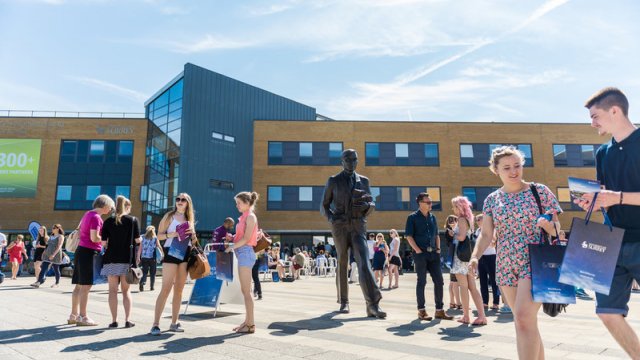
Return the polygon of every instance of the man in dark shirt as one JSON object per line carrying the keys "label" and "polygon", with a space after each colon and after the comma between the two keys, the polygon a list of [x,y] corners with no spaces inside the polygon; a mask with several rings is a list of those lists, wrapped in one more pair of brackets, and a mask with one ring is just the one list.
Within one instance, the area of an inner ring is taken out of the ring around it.
{"label": "man in dark shirt", "polygon": [[[625,319],[628,312],[628,303],[630,299],[632,280],[640,281],[640,132],[628,118],[628,101],[623,92],[616,88],[604,88],[592,96],[585,104],[590,114],[592,127],[597,128],[600,135],[608,134],[612,135],[611,141],[602,145],[596,152],[596,164],[597,178],[605,188],[598,193],[594,208],[598,209],[604,206],[613,225],[625,229],[621,252],[617,262],[609,294],[605,295],[597,293],[596,312],[611,334],[632,359],[640,358],[640,342],[636,333]],[[588,209],[594,197],[594,192],[574,201],[584,209]]]}
{"label": "man in dark shirt", "polygon": [[220,251],[224,251],[225,247],[222,243],[230,241],[227,237],[227,235],[230,235],[235,223],[232,217],[227,217],[222,225],[218,227],[214,230],[212,238],[212,243],[220,245],[213,245],[211,250]]}
{"label": "man in dark shirt", "polygon": [[417,275],[417,281],[416,290],[418,314],[419,319],[429,321],[433,318],[428,315],[425,309],[425,297],[426,275],[428,270],[434,284],[435,302],[436,311],[434,316],[438,319],[451,320],[454,318],[447,315],[443,308],[443,287],[444,283],[440,263],[440,239],[438,233],[438,228],[436,218],[431,212],[432,201],[427,193],[422,192],[415,198],[419,206],[418,210],[408,216],[405,231],[405,235],[414,253],[414,262]]}

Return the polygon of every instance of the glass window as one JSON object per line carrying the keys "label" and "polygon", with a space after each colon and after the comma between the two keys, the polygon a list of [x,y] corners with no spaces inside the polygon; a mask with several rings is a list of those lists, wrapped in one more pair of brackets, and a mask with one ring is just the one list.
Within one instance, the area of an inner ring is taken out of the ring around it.
{"label": "glass window", "polygon": [[228,135],[224,135],[224,140],[229,142],[234,143],[235,141],[235,137]]}
{"label": "glass window", "polygon": [[273,201],[278,202],[282,201],[282,187],[278,186],[269,186],[268,189],[268,200],[269,202]]}
{"label": "glass window", "polygon": [[395,151],[396,157],[401,158],[408,158],[409,155],[408,144],[404,143],[397,143],[399,144],[395,144]]}
{"label": "glass window", "polygon": [[95,156],[104,155],[105,149],[105,141],[93,140],[90,143],[90,155]]}
{"label": "glass window", "polygon": [[378,165],[379,163],[380,151],[379,147],[379,143],[366,143],[365,148],[366,165],[370,166],[371,165]]}
{"label": "glass window", "polygon": [[424,152],[425,158],[429,159],[430,158],[438,158],[438,145],[436,144],[425,144],[424,147]]}
{"label": "glass window", "polygon": [[299,190],[299,201],[313,201],[313,194],[312,187],[300,187]]}
{"label": "glass window", "polygon": [[302,157],[311,157],[312,155],[312,143],[305,142],[307,143],[300,143],[299,146],[299,156]]}
{"label": "glass window", "polygon": [[125,196],[126,198],[130,198],[130,186],[116,186],[115,195],[117,197],[119,195]]}
{"label": "glass window", "polygon": [[75,155],[76,151],[77,143],[77,141],[63,141],[62,146],[61,153],[64,155]]}
{"label": "glass window", "polygon": [[120,141],[119,144],[118,155],[121,156],[132,156],[133,154],[133,141]]}
{"label": "glass window", "polygon": [[63,185],[59,185],[57,188],[56,200],[61,201],[66,201],[71,200],[71,198],[72,186]]}
{"label": "glass window", "polygon": [[169,102],[169,91],[165,91],[164,93],[157,98],[154,102],[154,110],[156,110],[160,107],[167,105]]}
{"label": "glass window", "polygon": [[528,160],[527,163],[531,161],[532,157],[531,145],[527,144],[521,144],[516,147],[524,153],[526,159]]}
{"label": "glass window", "polygon": [[472,158],[474,157],[473,146],[469,144],[462,144],[461,146],[460,144],[461,157],[464,158]]}
{"label": "glass window", "polygon": [[343,150],[343,146],[342,143],[330,143],[329,146],[329,153],[330,157],[335,158],[340,158]]}
{"label": "glass window", "polygon": [[173,84],[169,90],[169,98],[171,102],[173,102],[178,99],[181,99],[183,96],[183,79],[178,80],[174,85]]}
{"label": "glass window", "polygon": [[216,139],[223,140],[224,136],[223,134],[216,132],[212,132],[212,138]]}
{"label": "glass window", "polygon": [[97,185],[88,185],[86,188],[86,195],[85,200],[90,201],[92,201],[96,199],[101,193],[101,186]]}

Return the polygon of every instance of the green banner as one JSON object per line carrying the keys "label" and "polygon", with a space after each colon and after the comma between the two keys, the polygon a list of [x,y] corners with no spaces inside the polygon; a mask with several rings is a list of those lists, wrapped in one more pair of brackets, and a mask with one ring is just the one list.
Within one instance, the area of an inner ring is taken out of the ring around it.
{"label": "green banner", "polygon": [[36,194],[41,146],[41,139],[0,139],[0,198],[33,198]]}

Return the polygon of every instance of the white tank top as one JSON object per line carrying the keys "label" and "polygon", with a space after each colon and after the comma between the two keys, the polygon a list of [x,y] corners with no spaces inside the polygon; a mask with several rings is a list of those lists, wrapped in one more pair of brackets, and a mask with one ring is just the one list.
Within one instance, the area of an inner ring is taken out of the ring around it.
{"label": "white tank top", "polygon": [[[170,233],[172,233],[176,231],[176,227],[180,224],[174,217],[172,217],[172,221],[167,229],[167,234]],[[170,247],[173,240],[173,238],[167,238],[163,246],[167,248]]]}

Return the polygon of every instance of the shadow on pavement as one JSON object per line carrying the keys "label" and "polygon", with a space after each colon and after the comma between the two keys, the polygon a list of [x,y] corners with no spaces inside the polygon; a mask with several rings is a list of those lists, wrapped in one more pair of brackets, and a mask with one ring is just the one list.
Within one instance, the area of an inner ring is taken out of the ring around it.
{"label": "shadow on pavement", "polygon": [[267,328],[274,331],[270,335],[281,336],[295,335],[302,330],[313,331],[331,329],[340,327],[344,325],[344,323],[359,321],[375,321],[376,319],[371,317],[367,317],[343,319],[334,319],[334,317],[342,314],[336,311],[334,312],[327,313],[315,318],[300,320],[293,322],[277,322],[271,323]]}
{"label": "shadow on pavement", "polygon": [[393,335],[405,337],[414,335],[417,332],[422,331],[426,329],[434,326],[441,323],[441,322],[437,320],[428,322],[424,322],[418,319],[415,319],[409,323],[385,329],[389,332],[393,332]]}
{"label": "shadow on pavement", "polygon": [[[173,333],[167,334],[166,332],[159,336],[152,336],[148,334],[129,336],[97,342],[93,341],[86,344],[79,344],[66,347],[61,352],[93,351],[101,351],[115,348],[133,343],[144,343],[168,339],[173,336]],[[188,342],[191,339],[183,338],[182,341]],[[111,331],[118,331],[118,329],[112,329]],[[127,333],[123,332],[124,336]]]}
{"label": "shadow on pavement", "polygon": [[[224,335],[208,337],[188,338],[179,338],[165,343],[160,346],[163,349],[141,353],[140,356],[158,356],[170,354],[187,352],[201,347],[222,344],[226,340],[241,336],[244,334],[241,334],[232,333]],[[153,337],[146,335],[149,337],[154,338]]]}
{"label": "shadow on pavement", "polygon": [[463,324],[459,326],[451,328],[441,328],[437,335],[443,335],[440,340],[449,341],[461,341],[470,338],[480,337],[482,335],[474,332],[473,327],[468,325]]}
{"label": "shadow on pavement", "polygon": [[79,337],[90,337],[104,332],[104,329],[86,328],[79,328],[74,325],[56,325],[44,327],[28,329],[6,330],[0,331],[0,345],[19,343],[23,343],[40,342],[50,340],[55,340]]}

